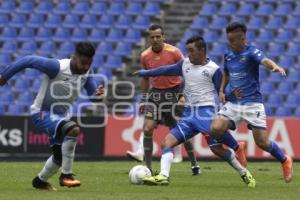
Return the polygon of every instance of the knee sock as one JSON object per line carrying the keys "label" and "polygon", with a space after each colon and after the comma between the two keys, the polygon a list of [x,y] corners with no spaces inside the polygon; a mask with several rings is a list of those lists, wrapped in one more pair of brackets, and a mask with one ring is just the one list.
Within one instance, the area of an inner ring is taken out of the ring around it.
{"label": "knee sock", "polygon": [[194,149],[192,144],[191,141],[186,141],[184,144],[184,146],[191,162],[191,166],[197,166],[198,164],[196,157],[194,153]]}
{"label": "knee sock", "polygon": [[144,144],[144,151],[145,163],[147,167],[151,170],[152,170],[152,166],[151,165],[152,161],[153,145],[153,141],[152,136],[150,136],[144,135],[143,146]]}
{"label": "knee sock", "polygon": [[74,137],[66,136],[62,144],[62,173],[65,174],[71,174],[72,172],[72,168],[75,154],[75,150],[77,141],[77,137]]}
{"label": "knee sock", "polygon": [[43,168],[38,175],[38,176],[41,180],[46,182],[47,180],[57,173],[60,167],[60,166],[56,164],[53,160],[53,156],[50,156],[46,162]]}
{"label": "knee sock", "polygon": [[160,163],[161,163],[161,169],[160,174],[165,176],[168,177],[169,177],[170,169],[172,164],[173,158],[173,149],[171,148],[164,148],[162,151],[162,155]]}
{"label": "knee sock", "polygon": [[282,163],[286,160],[286,156],[285,155],[281,149],[279,147],[274,141],[270,141],[270,146],[269,144],[268,152],[274,157]]}
{"label": "knee sock", "polygon": [[237,141],[235,139],[229,132],[225,132],[223,136],[222,137],[219,142],[220,142],[226,145],[232,149],[236,151],[238,147],[239,146]]}
{"label": "knee sock", "polygon": [[236,159],[235,155],[232,151],[228,149],[225,153],[224,158],[235,170],[239,172],[240,175],[242,175],[246,173],[247,169],[241,165],[237,159]]}

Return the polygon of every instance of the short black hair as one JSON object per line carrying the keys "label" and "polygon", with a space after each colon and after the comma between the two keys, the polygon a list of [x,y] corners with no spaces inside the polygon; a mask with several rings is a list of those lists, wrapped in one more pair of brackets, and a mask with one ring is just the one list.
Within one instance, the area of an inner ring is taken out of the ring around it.
{"label": "short black hair", "polygon": [[94,56],[95,52],[95,48],[92,43],[88,42],[79,42],[78,44],[77,42],[75,49],[75,53],[79,55],[84,56],[91,58]]}
{"label": "short black hair", "polygon": [[159,29],[161,30],[162,35],[164,35],[164,30],[162,26],[157,24],[153,24],[149,26],[151,27],[148,28],[148,31],[153,31]]}
{"label": "short black hair", "polygon": [[237,31],[241,31],[245,33],[247,32],[247,28],[245,24],[238,22],[233,22],[229,24],[228,24],[226,28],[226,33]]}
{"label": "short black hair", "polygon": [[204,49],[205,54],[206,52],[206,43],[205,39],[202,36],[196,35],[191,37],[186,41],[186,45],[190,44],[191,43],[195,43],[195,47],[196,46],[198,50]]}

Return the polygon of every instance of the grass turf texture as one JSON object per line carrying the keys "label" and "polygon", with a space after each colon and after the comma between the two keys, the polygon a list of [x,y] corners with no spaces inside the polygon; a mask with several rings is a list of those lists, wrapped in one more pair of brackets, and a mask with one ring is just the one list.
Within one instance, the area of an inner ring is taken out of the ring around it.
{"label": "grass turf texture", "polygon": [[[34,189],[31,185],[31,181],[43,166],[43,162],[0,162],[0,200],[41,200],[68,200],[123,199],[184,199],[189,200],[193,199],[210,200],[230,200],[235,199],[244,200],[249,199],[254,200],[258,199],[287,200],[299,199],[300,193],[300,177],[299,173],[300,166],[299,162],[294,163],[294,179],[291,183],[287,184],[282,180],[281,166],[275,162],[249,162],[248,167],[257,181],[257,185],[255,189],[247,188],[237,173],[224,162],[201,162],[202,174],[198,176],[192,177],[189,162],[185,162],[178,164],[174,164],[171,173],[171,184],[168,186],[157,186],[131,185],[128,181],[128,173],[131,168],[139,163],[122,161],[124,162],[75,162],[74,169],[77,178],[82,181],[82,186],[78,188],[64,188],[59,186],[58,181],[59,174],[49,180],[58,190],[57,192],[42,191]],[[159,169],[159,163],[154,161],[154,169]]]}

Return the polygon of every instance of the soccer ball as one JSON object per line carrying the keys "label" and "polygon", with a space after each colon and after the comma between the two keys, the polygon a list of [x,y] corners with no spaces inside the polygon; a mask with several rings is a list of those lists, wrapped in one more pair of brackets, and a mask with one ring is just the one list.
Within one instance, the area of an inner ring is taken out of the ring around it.
{"label": "soccer ball", "polygon": [[136,165],[138,166],[135,166],[130,170],[129,175],[129,182],[133,184],[141,184],[143,183],[143,179],[147,177],[150,177],[151,176],[151,172],[146,166],[140,165]]}

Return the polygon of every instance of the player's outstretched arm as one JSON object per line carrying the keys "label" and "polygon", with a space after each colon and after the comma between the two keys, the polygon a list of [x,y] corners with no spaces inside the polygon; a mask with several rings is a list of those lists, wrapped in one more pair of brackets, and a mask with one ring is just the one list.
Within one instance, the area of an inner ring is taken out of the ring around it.
{"label": "player's outstretched arm", "polygon": [[17,73],[25,69],[26,68],[31,68],[36,69],[46,74],[51,78],[53,78],[58,74],[60,67],[59,61],[55,59],[51,59],[43,57],[37,56],[26,56],[9,65],[2,73],[1,71],[0,85],[4,85],[9,79]]}
{"label": "player's outstretched arm", "polygon": [[282,76],[286,76],[286,73],[284,69],[276,64],[275,62],[268,58],[263,58],[263,60],[261,62],[266,68],[273,72],[279,72]]}
{"label": "player's outstretched arm", "polygon": [[90,101],[95,102],[101,102],[103,98],[101,96],[105,93],[104,86],[102,85],[97,86],[94,79],[92,77],[88,77],[84,87],[87,92],[88,96],[90,97]]}

